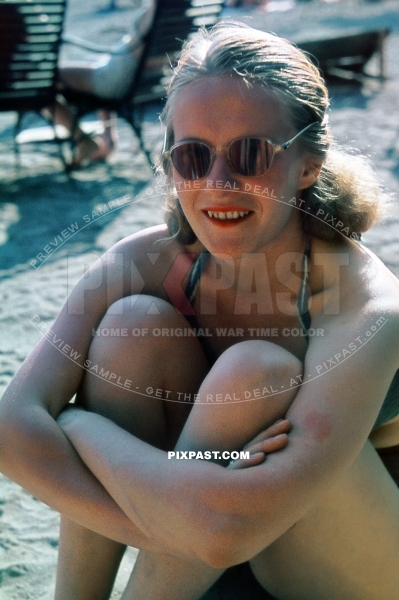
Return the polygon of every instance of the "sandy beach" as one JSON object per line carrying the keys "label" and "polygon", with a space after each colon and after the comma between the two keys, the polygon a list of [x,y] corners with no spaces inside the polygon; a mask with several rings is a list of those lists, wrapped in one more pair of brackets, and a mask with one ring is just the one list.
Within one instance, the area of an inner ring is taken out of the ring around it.
{"label": "sandy beach", "polygon": [[[118,147],[106,163],[75,172],[69,177],[64,173],[57,148],[50,144],[22,144],[20,164],[16,163],[12,145],[14,113],[0,113],[0,397],[18,367],[40,337],[40,327],[49,326],[65,301],[70,290],[87,266],[116,241],[145,227],[162,222],[162,192],[127,124],[118,121],[119,138]],[[257,10],[249,18],[241,11],[228,13],[297,41],[329,35],[348,29],[389,27],[391,31],[386,43],[386,81],[370,80],[361,87],[344,86],[332,88],[331,125],[337,141],[369,156],[391,198],[384,221],[364,236],[364,241],[395,274],[399,277],[399,202],[397,192],[399,180],[399,2],[391,0],[378,2],[302,3],[293,7],[282,1],[270,4],[270,11]],[[6,478],[0,475],[0,600],[51,600],[54,587],[57,552],[59,515]],[[134,15],[134,1],[118,0],[118,9],[110,15],[102,11],[109,0],[92,0],[86,3],[70,0],[65,29],[81,36],[111,44],[121,38]],[[161,149],[162,135],[157,109],[151,109],[146,116],[144,132],[146,143],[157,152]],[[137,552],[136,549],[128,549],[111,599],[119,599]],[[75,49],[63,48],[63,56],[74,56]],[[35,128],[41,125],[37,117],[27,117]]]}

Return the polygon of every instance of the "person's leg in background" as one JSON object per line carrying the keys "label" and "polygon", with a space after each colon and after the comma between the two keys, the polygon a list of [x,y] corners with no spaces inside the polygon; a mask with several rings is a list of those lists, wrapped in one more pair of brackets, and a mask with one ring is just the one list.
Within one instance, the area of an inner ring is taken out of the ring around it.
{"label": "person's leg in background", "polygon": [[106,159],[116,147],[117,137],[116,114],[105,110],[99,110],[97,113],[103,127],[103,131],[93,134],[85,133],[76,121],[73,110],[60,95],[52,108],[46,109],[55,123],[64,126],[70,134],[74,147],[71,167],[87,166],[90,162]]}

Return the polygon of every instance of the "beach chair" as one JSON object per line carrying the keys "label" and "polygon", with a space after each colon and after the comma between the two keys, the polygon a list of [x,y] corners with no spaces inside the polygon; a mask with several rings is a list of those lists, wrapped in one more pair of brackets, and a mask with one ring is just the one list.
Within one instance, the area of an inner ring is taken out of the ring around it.
{"label": "beach chair", "polygon": [[[390,31],[387,28],[383,29],[366,31],[362,30],[352,30],[343,35],[316,40],[306,41],[298,43],[298,47],[305,51],[320,69],[327,80],[349,80],[363,82],[370,77],[376,76],[382,81],[385,77],[384,42]],[[373,75],[364,70],[375,54],[378,59],[378,75]]]}
{"label": "beach chair", "polygon": [[[63,94],[70,105],[75,107],[77,121],[84,115],[99,109],[103,109],[115,112],[129,123],[138,139],[141,149],[144,153],[150,165],[152,165],[150,152],[145,146],[142,135],[142,126],[145,109],[148,105],[155,102],[159,103],[165,96],[165,88],[167,81],[166,72],[182,47],[183,41],[187,39],[190,34],[200,26],[210,27],[216,23],[224,4],[224,0],[158,0],[155,11],[152,25],[143,38],[143,49],[130,88],[123,98],[108,100],[70,90],[63,90]],[[81,40],[77,43],[88,50],[104,53],[104,46],[85,42]],[[64,37],[65,41],[76,44],[76,38]],[[113,53],[112,48],[107,51]]]}
{"label": "beach chair", "polygon": [[14,131],[14,148],[17,155],[19,150],[17,135],[21,130],[24,115],[29,111],[39,111],[45,107],[51,107],[55,99],[58,58],[65,12],[66,0],[8,0],[0,4],[0,111],[16,111],[18,116]]}

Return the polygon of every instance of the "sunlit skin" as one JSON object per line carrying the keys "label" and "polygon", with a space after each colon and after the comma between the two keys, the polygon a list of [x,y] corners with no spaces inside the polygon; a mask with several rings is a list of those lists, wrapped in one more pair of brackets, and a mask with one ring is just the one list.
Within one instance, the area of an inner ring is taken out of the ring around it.
{"label": "sunlit skin", "polygon": [[[195,182],[185,182],[174,169],[174,179],[183,211],[197,236],[211,253],[225,253],[232,258],[239,258],[243,252],[264,252],[286,248],[288,240],[297,240],[302,247],[303,237],[299,220],[299,212],[284,202],[300,195],[300,190],[312,184],[318,172],[318,165],[314,163],[310,169],[299,149],[299,144],[295,142],[287,151],[276,153],[271,167],[266,174],[256,177],[243,177],[233,172],[224,153],[218,153],[209,174],[204,178]],[[266,137],[277,143],[283,143],[297,133],[290,122],[282,102],[258,86],[248,87],[243,81],[233,78],[208,78],[205,86],[203,81],[197,81],[181,91],[175,105],[174,114],[179,116],[173,120],[175,143],[187,140],[203,141],[212,146],[224,146],[236,138],[247,136]],[[219,220],[209,217],[208,211],[223,212],[233,211],[242,212],[250,211],[248,215],[236,220]],[[263,191],[267,188],[270,196],[254,193],[256,186]],[[220,184],[224,189],[215,189]]]}

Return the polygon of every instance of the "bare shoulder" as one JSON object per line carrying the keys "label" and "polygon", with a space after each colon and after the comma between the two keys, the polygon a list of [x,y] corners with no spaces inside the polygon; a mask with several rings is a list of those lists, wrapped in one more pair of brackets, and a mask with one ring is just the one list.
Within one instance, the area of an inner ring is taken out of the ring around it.
{"label": "bare shoulder", "polygon": [[345,239],[338,243],[333,244],[322,240],[315,239],[312,246],[313,280],[312,289],[315,293],[316,305],[319,298],[319,309],[326,315],[353,313],[361,314],[370,311],[383,314],[387,313],[391,316],[399,315],[399,281],[396,277],[373,252],[361,243]]}
{"label": "bare shoulder", "polygon": [[[345,240],[340,244],[333,245],[318,239],[312,247],[312,259],[315,271],[312,290],[314,302],[311,307],[312,327],[323,334],[310,340],[307,360],[319,365],[321,356],[327,357],[332,366],[342,362],[350,356],[349,382],[354,373],[366,380],[372,379],[381,382],[381,394],[386,392],[387,387],[399,365],[399,281],[374,253],[361,244]],[[377,369],[382,376],[375,378]],[[379,392],[375,390],[377,399]]]}
{"label": "bare shoulder", "polygon": [[137,260],[143,259],[148,252],[153,253],[157,252],[159,256],[164,257],[169,254],[180,245],[175,240],[170,239],[168,231],[165,225],[160,224],[152,227],[148,227],[118,241],[113,247],[108,250],[111,252],[120,252],[129,257],[135,258]]}
{"label": "bare shoulder", "polygon": [[144,282],[150,289],[146,290],[146,294],[150,292],[154,293],[153,287],[161,283],[170,271],[171,267],[175,264],[178,257],[182,257],[182,262],[186,257],[187,267],[191,264],[192,258],[195,253],[201,249],[195,244],[189,247],[183,245],[171,238],[165,225],[159,225],[142,230],[132,235],[121,240],[108,251],[108,254],[122,254],[124,267],[127,273],[131,274],[137,271]]}

